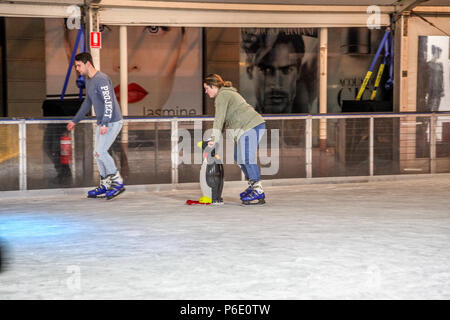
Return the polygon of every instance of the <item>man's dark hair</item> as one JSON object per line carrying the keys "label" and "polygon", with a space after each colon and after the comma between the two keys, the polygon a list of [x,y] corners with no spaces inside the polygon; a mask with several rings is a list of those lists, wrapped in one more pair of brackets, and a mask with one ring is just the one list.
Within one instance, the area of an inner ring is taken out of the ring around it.
{"label": "man's dark hair", "polygon": [[265,55],[269,54],[271,50],[280,44],[291,44],[295,53],[300,54],[297,60],[297,64],[300,65],[302,56],[305,52],[305,47],[302,30],[278,29],[270,29],[255,30],[250,28],[250,29],[241,29],[242,40],[243,39],[241,46],[247,55],[247,61],[250,67],[262,60]]}
{"label": "man's dark hair", "polygon": [[92,66],[94,66],[92,57],[90,53],[86,52],[84,52],[77,54],[75,57],[75,61],[80,61],[84,63],[85,65],[88,61],[90,62]]}
{"label": "man's dark hair", "polygon": [[288,29],[266,29],[254,31],[253,29],[245,29],[245,28],[241,30],[242,40],[242,47],[244,51],[248,54],[254,54],[266,48],[266,37],[276,37],[276,41],[271,41],[273,48],[276,44],[283,43],[291,43],[296,53],[304,53],[305,49],[303,37],[300,31],[297,32],[291,31]]}
{"label": "man's dark hair", "polygon": [[304,53],[305,51],[304,41],[302,35],[290,33],[280,32],[277,37],[277,39],[275,43],[274,44],[274,48],[277,44],[281,43],[285,43],[286,44],[291,43],[296,53]]}

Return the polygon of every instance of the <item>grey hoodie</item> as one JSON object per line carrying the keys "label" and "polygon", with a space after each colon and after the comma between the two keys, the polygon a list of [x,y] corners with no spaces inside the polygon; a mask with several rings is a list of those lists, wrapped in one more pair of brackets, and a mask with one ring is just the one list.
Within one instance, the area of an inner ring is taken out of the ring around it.
{"label": "grey hoodie", "polygon": [[122,118],[121,110],[114,91],[111,79],[105,74],[97,70],[97,73],[90,79],[86,79],[86,97],[77,113],[72,120],[75,124],[82,120],[89,111],[93,104],[97,120],[97,124],[106,126],[110,122],[116,122],[121,120]]}

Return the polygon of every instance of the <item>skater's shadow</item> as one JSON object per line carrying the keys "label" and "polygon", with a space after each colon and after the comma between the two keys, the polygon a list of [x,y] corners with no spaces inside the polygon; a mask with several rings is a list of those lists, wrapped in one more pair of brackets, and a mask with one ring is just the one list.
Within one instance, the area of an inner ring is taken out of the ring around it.
{"label": "skater's shadow", "polygon": [[8,259],[9,253],[8,251],[6,242],[0,238],[0,273],[6,272],[8,264]]}

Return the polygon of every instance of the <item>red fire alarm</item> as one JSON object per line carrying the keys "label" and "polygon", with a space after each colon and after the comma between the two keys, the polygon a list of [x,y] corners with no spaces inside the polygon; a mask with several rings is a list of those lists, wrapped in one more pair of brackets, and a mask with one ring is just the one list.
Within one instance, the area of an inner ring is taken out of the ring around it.
{"label": "red fire alarm", "polygon": [[101,33],[99,32],[91,32],[90,35],[90,47],[93,48],[101,48]]}

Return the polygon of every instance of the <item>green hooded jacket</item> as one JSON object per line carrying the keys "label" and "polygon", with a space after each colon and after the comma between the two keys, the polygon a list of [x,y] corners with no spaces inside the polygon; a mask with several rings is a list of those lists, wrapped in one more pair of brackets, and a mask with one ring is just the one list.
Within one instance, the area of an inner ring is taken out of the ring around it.
{"label": "green hooded jacket", "polygon": [[260,124],[265,122],[262,116],[250,105],[246,101],[237,91],[234,87],[221,87],[218,91],[218,93],[215,98],[215,117],[213,127],[212,141],[218,142],[219,136],[224,128],[233,130],[233,137],[236,142],[242,134]]}

